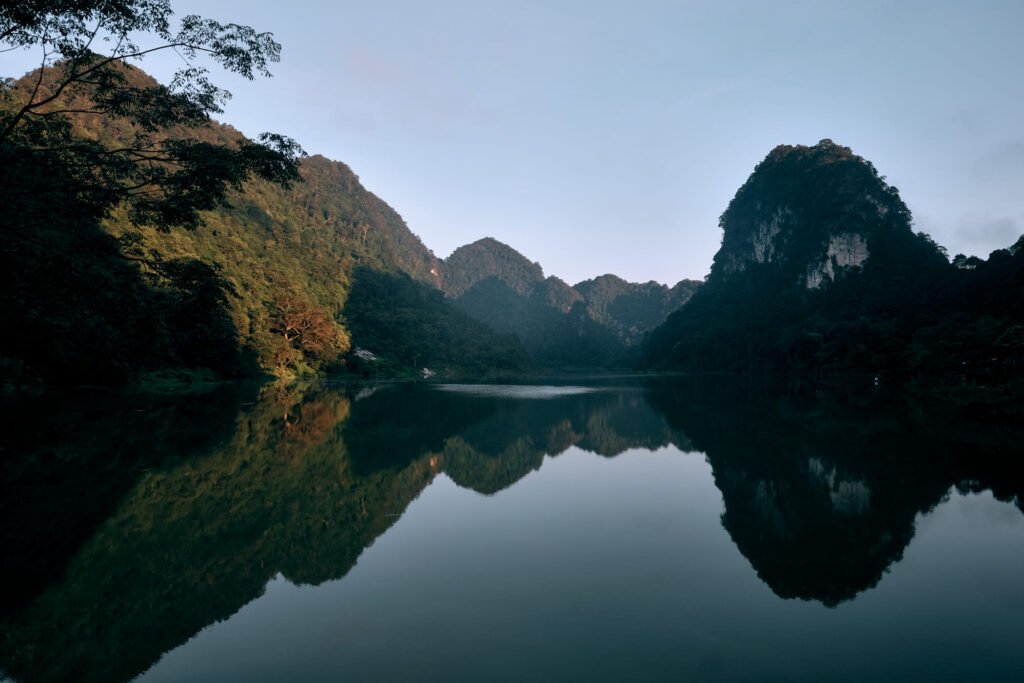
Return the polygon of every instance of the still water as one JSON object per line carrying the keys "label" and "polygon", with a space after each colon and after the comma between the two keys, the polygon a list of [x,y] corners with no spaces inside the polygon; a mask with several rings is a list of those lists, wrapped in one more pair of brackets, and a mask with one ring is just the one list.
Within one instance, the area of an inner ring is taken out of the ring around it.
{"label": "still water", "polygon": [[468,386],[448,385],[233,387],[187,397],[87,396],[7,405],[0,474],[3,561],[0,603],[0,671],[13,681],[1012,681],[1024,680],[1024,513],[1024,440],[1020,426],[903,395],[790,393],[679,380],[569,386]]}

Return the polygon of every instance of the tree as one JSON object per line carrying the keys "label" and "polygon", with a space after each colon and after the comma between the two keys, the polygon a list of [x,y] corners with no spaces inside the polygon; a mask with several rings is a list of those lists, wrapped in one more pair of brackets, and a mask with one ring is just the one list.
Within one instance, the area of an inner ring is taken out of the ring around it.
{"label": "tree", "polygon": [[[45,219],[53,201],[74,202],[81,214],[103,219],[115,206],[126,204],[131,221],[166,230],[174,226],[194,227],[200,223],[199,211],[213,208],[229,190],[254,176],[286,184],[298,178],[297,159],[304,153],[291,138],[265,132],[254,142],[241,137],[226,139],[206,128],[212,113],[217,113],[231,94],[212,84],[199,60],[205,58],[245,77],[269,76],[268,63],[279,61],[280,47],[270,34],[235,24],[223,24],[193,15],[183,17],[173,30],[170,0],[23,0],[0,5],[0,49],[39,49],[40,68],[22,80],[7,79],[0,84],[0,184],[8,219],[29,225]],[[167,87],[143,76],[132,64],[150,54],[173,50],[186,62]],[[81,135],[94,117],[117,121],[119,136]]]}
{"label": "tree", "polygon": [[[0,339],[0,358],[16,359],[46,383],[123,381],[137,374],[168,368],[210,368],[223,375],[249,372],[248,352],[240,347],[229,303],[234,288],[215,264],[169,250],[164,257],[138,244],[119,242],[107,227],[117,224],[123,236],[126,222],[167,231],[176,226],[197,227],[204,210],[215,208],[231,190],[253,176],[285,185],[298,178],[299,147],[287,137],[267,134],[254,141],[210,121],[230,94],[211,84],[205,66],[215,65],[248,78],[269,75],[268,65],[279,60],[280,48],[270,34],[188,15],[175,23],[169,0],[21,0],[0,3],[0,54],[11,49],[39,52],[39,68],[21,79],[0,79],[0,317],[20,333]],[[165,87],[136,68],[139,59],[162,52],[180,55],[185,64]]]}
{"label": "tree", "polygon": [[327,362],[331,361],[349,349],[349,341],[347,336],[325,309],[307,300],[294,290],[282,289],[275,294],[274,303],[276,314],[273,331],[283,336],[284,340],[314,358]]}

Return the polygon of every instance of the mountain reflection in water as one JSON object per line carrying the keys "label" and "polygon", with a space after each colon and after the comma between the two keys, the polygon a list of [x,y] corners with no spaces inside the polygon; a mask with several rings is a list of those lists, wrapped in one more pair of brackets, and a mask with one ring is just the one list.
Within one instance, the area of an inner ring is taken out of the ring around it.
{"label": "mountain reflection in water", "polygon": [[[912,542],[918,517],[934,509],[954,488],[962,493],[985,491],[1020,508],[1024,499],[1024,449],[1019,428],[979,420],[964,421],[902,396],[851,396],[788,394],[717,382],[675,380],[630,386],[568,387],[485,387],[411,385],[353,388],[328,385],[224,388],[202,396],[141,398],[128,396],[19,402],[6,409],[10,423],[0,460],[1,541],[5,550],[0,622],[0,669],[17,681],[129,681],[211,624],[227,619],[260,596],[277,575],[296,585],[317,585],[345,578],[367,548],[401,519],[408,506],[441,474],[459,487],[489,496],[507,489],[571,448],[609,458],[637,449],[681,458],[678,452],[704,454],[722,499],[721,525],[757,575],[776,595],[835,607],[876,586]],[[619,490],[616,496],[643,498],[645,491]],[[566,510],[573,507],[572,490],[564,491]]]}

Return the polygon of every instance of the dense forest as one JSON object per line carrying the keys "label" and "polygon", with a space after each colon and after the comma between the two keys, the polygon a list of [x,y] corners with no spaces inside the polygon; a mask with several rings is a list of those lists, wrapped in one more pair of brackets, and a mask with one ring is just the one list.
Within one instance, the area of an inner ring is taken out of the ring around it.
{"label": "dense forest", "polygon": [[[832,376],[853,373],[899,379],[933,377],[991,384],[1018,377],[1024,360],[1024,241],[981,258],[958,255],[951,260],[926,234],[913,232],[911,212],[871,163],[827,139],[813,146],[778,146],[760,163],[721,216],[722,242],[705,283],[630,283],[608,274],[570,286],[502,242],[485,237],[439,260],[384,201],[367,191],[345,164],[307,154],[285,135],[266,133],[253,140],[212,118],[226,97],[193,62],[199,53],[246,78],[268,74],[281,49],[269,34],[189,16],[172,35],[168,2],[91,3],[56,13],[45,1],[0,10],[4,41],[13,48],[43,46],[53,57],[41,69],[3,83],[0,95],[0,210],[6,237],[0,256],[0,314],[12,332],[0,338],[0,377],[5,390],[64,384],[112,384],[262,376],[290,378],[321,373],[409,376],[426,368],[451,378],[570,368],[640,367],[651,370],[719,371]],[[186,49],[188,64],[168,87],[131,64],[140,49],[128,38],[141,32]],[[94,52],[87,21],[98,18],[120,42],[110,56]]]}
{"label": "dense forest", "polygon": [[[176,116],[173,109],[189,104],[170,96],[167,88],[122,59],[104,65],[107,82],[77,82],[74,64],[63,62],[10,82],[3,101],[5,121],[13,124],[23,108],[36,107],[56,139],[52,149],[33,145],[38,125],[4,141],[1,185],[8,239],[0,255],[0,311],[19,333],[0,340],[0,369],[6,389],[65,384],[115,384],[142,380],[148,384],[262,375],[286,377],[339,372],[368,376],[407,375],[435,365],[444,375],[486,376],[555,367],[594,367],[626,363],[626,349],[691,295],[695,282],[669,289],[655,283],[636,285],[608,276],[573,288],[493,239],[462,247],[444,261],[434,256],[391,207],[363,188],[355,174],[343,164],[290,147],[269,150],[199,110]],[[109,187],[95,187],[93,175],[109,174],[105,159],[131,156]],[[194,161],[218,155],[224,178]],[[172,113],[161,117],[146,110],[162,97]],[[138,185],[163,198],[159,201],[122,189]],[[149,178],[132,164],[158,168]],[[104,59],[83,49],[82,62]],[[136,99],[131,107],[109,102]]]}
{"label": "dense forest", "polygon": [[[508,376],[530,370],[532,362],[514,335],[501,335],[445,301],[442,292],[422,286],[405,273],[389,273],[361,266],[355,270],[345,312],[346,320],[354,338],[367,346],[362,353],[353,353],[347,362],[349,371],[365,376],[395,375],[408,368],[419,369],[423,375],[447,378],[469,374],[475,377]],[[387,355],[380,358],[372,349]]]}
{"label": "dense forest", "polygon": [[647,368],[830,376],[856,374],[899,380],[922,379],[995,384],[1019,379],[1024,348],[1024,240],[992,253],[988,259],[958,255],[951,260],[926,234],[913,232],[910,212],[894,187],[887,184],[870,162],[825,139],[815,146],[779,146],[760,163],[721,216],[723,239],[705,286],[649,337],[643,353]]}
{"label": "dense forest", "polygon": [[[408,277],[424,298],[437,289],[436,259],[391,207],[363,188],[354,173],[343,164],[317,156],[295,159],[294,176],[284,178],[245,176],[226,184],[223,197],[198,208],[181,226],[139,215],[131,202],[114,196],[98,199],[84,195],[57,159],[44,174],[42,155],[14,141],[3,146],[2,186],[8,239],[0,255],[0,310],[18,333],[0,341],[0,364],[7,384],[116,383],[185,370],[200,377],[291,376],[343,369],[353,342],[344,311],[357,267]],[[65,144],[89,146],[91,154],[109,154],[128,147],[142,125],[137,120],[105,112],[100,116],[83,113],[63,113]],[[228,126],[205,120],[192,127],[157,128],[150,136],[167,146],[182,136],[208,151],[222,146],[242,148],[250,142]],[[407,332],[443,355],[451,348],[474,349],[461,365],[477,367],[494,345],[481,342],[476,326],[452,325],[439,338],[423,327]],[[48,97],[60,86],[62,74],[56,67],[28,75],[13,83],[6,99],[8,117],[19,102]],[[141,93],[162,91],[164,87],[137,69],[116,64],[113,73],[119,90]],[[85,112],[91,93],[69,88],[48,106]],[[360,330],[371,342],[379,337],[366,320],[362,301]],[[458,312],[439,300],[431,312],[443,318]],[[505,367],[504,352],[495,349],[494,367]]]}

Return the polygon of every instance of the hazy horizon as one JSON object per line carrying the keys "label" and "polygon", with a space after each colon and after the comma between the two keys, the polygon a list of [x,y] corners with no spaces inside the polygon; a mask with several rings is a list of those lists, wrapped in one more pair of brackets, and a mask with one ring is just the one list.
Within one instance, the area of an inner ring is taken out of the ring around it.
{"label": "hazy horizon", "polygon": [[[870,160],[899,189],[915,216],[915,229],[927,232],[950,251],[981,255],[1010,244],[1024,231],[1024,134],[1019,129],[1021,41],[1024,5],[1013,2],[858,2],[650,2],[622,5],[570,2],[493,5],[464,1],[435,3],[383,2],[347,7],[317,2],[263,7],[239,1],[173,2],[178,18],[192,12],[273,32],[284,50],[274,78],[248,82],[211,68],[213,80],[235,94],[220,119],[252,136],[267,129],[293,136],[309,151],[348,163],[370,190],[394,207],[438,257],[487,235],[500,240],[571,284],[609,272],[632,281],[702,279],[721,240],[716,219],[758,162],[777,144],[813,144],[826,136]],[[6,75],[18,77],[35,66],[39,55],[19,51],[3,55]],[[139,65],[163,80],[182,63],[172,59],[148,59]]]}

